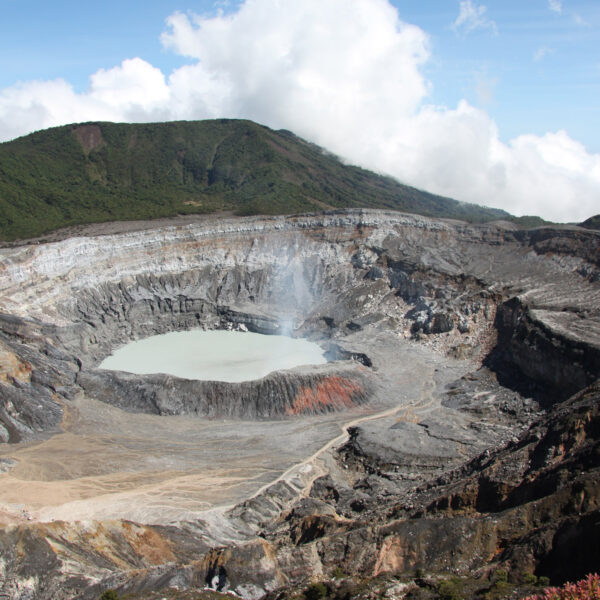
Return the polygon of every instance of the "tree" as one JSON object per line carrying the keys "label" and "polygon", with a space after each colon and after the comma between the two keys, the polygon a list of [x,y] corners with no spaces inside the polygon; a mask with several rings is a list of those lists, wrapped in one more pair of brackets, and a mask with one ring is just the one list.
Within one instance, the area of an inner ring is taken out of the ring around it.
{"label": "tree", "polygon": [[325,598],[328,594],[328,590],[324,583],[320,582],[315,583],[311,583],[308,587],[304,592],[305,600],[321,600]]}

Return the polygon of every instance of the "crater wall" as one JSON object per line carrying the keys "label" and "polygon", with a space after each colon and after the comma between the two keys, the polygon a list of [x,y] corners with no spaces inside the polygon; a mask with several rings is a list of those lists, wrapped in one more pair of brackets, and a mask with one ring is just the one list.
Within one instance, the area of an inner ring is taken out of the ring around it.
{"label": "crater wall", "polygon": [[354,408],[368,402],[376,386],[373,376],[364,367],[350,364],[337,365],[316,366],[272,373],[258,380],[238,383],[231,383],[216,381],[194,381],[163,375],[143,376],[120,372],[92,371],[82,372],[78,378],[78,382],[88,394],[95,398],[128,411],[162,415],[189,415],[213,418],[231,418],[262,419],[294,416],[304,414],[318,414]]}
{"label": "crater wall", "polygon": [[[16,366],[3,375],[4,397],[13,399],[2,407],[3,439],[18,439],[32,431],[56,426],[56,419],[42,417],[27,396],[41,399],[43,414],[60,414],[60,396],[69,397],[83,381],[104,389],[110,385],[106,376],[85,374],[119,345],[154,334],[197,327],[218,328],[245,326],[254,332],[277,333],[292,331],[319,340],[331,340],[373,324],[402,336],[416,338],[452,354],[485,358],[496,346],[489,364],[514,381],[521,378],[552,390],[555,398],[563,398],[596,379],[600,368],[600,286],[598,274],[599,233],[577,228],[557,228],[523,232],[504,224],[474,226],[380,211],[361,210],[295,217],[224,219],[111,235],[76,237],[53,243],[6,248],[0,251],[0,306],[3,324],[0,341]],[[116,389],[126,387],[122,378],[113,382]]]}

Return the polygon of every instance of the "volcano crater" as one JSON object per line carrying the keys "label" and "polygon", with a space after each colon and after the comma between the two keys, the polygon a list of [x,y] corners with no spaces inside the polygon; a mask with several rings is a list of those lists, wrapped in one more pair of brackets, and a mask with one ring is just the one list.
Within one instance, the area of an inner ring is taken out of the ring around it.
{"label": "volcano crater", "polygon": [[[33,520],[47,540],[53,526],[66,539],[79,539],[83,522],[133,523],[185,550],[164,560],[184,565],[186,548],[202,542],[204,550],[230,544],[249,544],[267,526],[279,527],[296,502],[334,503],[334,529],[385,497],[413,498],[419,486],[443,477],[483,453],[513,442],[544,410],[597,380],[600,369],[599,233],[572,227],[524,231],[503,223],[475,225],[382,211],[350,210],[294,217],[177,219],[167,224],[131,224],[130,230],[98,235],[92,226],[78,235],[49,243],[14,245],[0,250],[0,441],[1,474],[0,515],[5,522],[25,527]],[[286,332],[316,342],[325,350],[328,364],[293,367],[244,382],[196,381],[164,374],[139,375],[97,368],[116,348],[150,336],[192,330],[241,330],[270,335]],[[54,544],[69,572],[58,566],[55,575],[64,590],[81,581],[71,565],[82,564],[81,539],[71,547]],[[104,578],[107,566],[90,552],[81,571],[87,577]],[[146,564],[145,559],[130,557],[107,567],[117,573]],[[119,557],[125,556],[116,548],[130,533],[115,529],[107,543]],[[247,571],[230,569],[230,577],[249,578]]]}

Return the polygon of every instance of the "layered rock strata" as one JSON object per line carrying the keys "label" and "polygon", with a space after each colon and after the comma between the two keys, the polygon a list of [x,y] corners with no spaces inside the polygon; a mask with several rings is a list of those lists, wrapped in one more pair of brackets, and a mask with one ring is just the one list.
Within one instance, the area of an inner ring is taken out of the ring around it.
{"label": "layered rock strata", "polygon": [[142,412],[161,415],[192,415],[213,418],[235,418],[260,419],[322,413],[350,409],[366,403],[373,394],[375,383],[370,373],[363,367],[342,364],[323,367],[300,368],[288,371],[276,372],[258,380],[238,383],[231,383],[216,381],[196,381],[163,375],[136,375],[119,372],[82,372],[77,380],[86,393],[95,398],[131,412]]}

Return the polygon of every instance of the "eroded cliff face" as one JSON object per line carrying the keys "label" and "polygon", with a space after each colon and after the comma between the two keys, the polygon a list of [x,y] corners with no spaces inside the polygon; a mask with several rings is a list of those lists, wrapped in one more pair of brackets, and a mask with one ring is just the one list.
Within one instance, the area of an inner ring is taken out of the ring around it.
{"label": "eroded cliff face", "polygon": [[[509,482],[477,455],[511,444],[495,461],[523,464],[532,459],[515,451],[517,437],[540,417],[539,404],[549,407],[595,382],[600,371],[600,332],[599,233],[572,228],[518,231],[505,224],[476,226],[379,211],[347,211],[321,215],[256,219],[217,219],[120,234],[72,238],[53,243],[0,249],[0,441],[5,443],[0,462],[10,474],[14,460],[10,448],[28,440],[52,439],[83,420],[87,398],[133,413],[242,420],[320,418],[350,410],[350,438],[333,433],[314,461],[303,462],[235,507],[166,525],[130,524],[123,521],[27,523],[2,530],[2,590],[12,598],[93,598],[108,586],[133,591],[171,585],[229,587],[250,598],[310,576],[326,575],[341,563],[348,572],[407,572],[421,566],[440,571],[483,568],[492,561],[521,561],[545,573],[561,553],[554,542],[537,552],[531,532],[540,530],[536,501],[560,506],[544,539],[585,530],[586,519],[596,519],[597,491],[587,485],[594,472],[589,460],[581,469],[592,474],[582,484],[569,469],[555,476],[585,490],[586,508],[580,515],[550,483],[537,496],[518,492],[524,481],[550,479],[519,472]],[[241,384],[187,381],[161,375],[141,376],[96,371],[96,365],[118,345],[154,334],[193,328],[242,328],[263,333],[294,333],[320,342],[333,362],[320,368],[299,368]],[[559,429],[569,409],[556,409],[549,416]],[[566,427],[565,445],[582,436]]]}
{"label": "eroded cliff face", "polygon": [[[416,569],[467,574],[503,563],[516,582],[524,572],[547,576],[558,582],[581,578],[597,568],[600,552],[596,533],[600,523],[600,427],[599,414],[600,386],[596,383],[565,402],[558,404],[520,436],[498,450],[485,452],[472,461],[400,497],[387,498],[366,508],[360,517],[339,527],[326,527],[332,517],[313,508],[310,516],[292,515],[292,531],[310,527],[325,572],[331,572],[339,565],[347,572],[411,574]],[[295,543],[306,543],[306,538]]]}
{"label": "eroded cliff face", "polygon": [[[50,358],[70,359],[92,368],[116,346],[157,333],[194,327],[219,328],[243,323],[254,331],[273,333],[299,327],[306,336],[329,338],[376,321],[401,334],[433,336],[449,333],[457,353],[487,353],[489,344],[478,335],[495,319],[500,338],[497,356],[537,383],[548,384],[558,396],[563,398],[595,379],[599,362],[598,236],[596,232],[567,229],[522,232],[490,225],[478,227],[390,213],[358,211],[311,217],[214,220],[205,225],[197,224],[109,236],[72,238],[53,244],[4,249],[0,274],[1,302],[9,343],[27,336],[45,336],[39,351]],[[43,379],[44,367],[33,371]]]}
{"label": "eroded cliff face", "polygon": [[258,380],[238,383],[230,383],[215,381],[202,382],[161,375],[147,376],[116,372],[87,372],[80,375],[77,381],[87,393],[100,400],[131,412],[144,412],[162,415],[192,415],[213,418],[233,417],[237,418],[260,419],[322,413],[353,408],[368,402],[376,385],[374,378],[366,368],[355,365],[342,364],[333,366],[315,367],[272,373]]}

